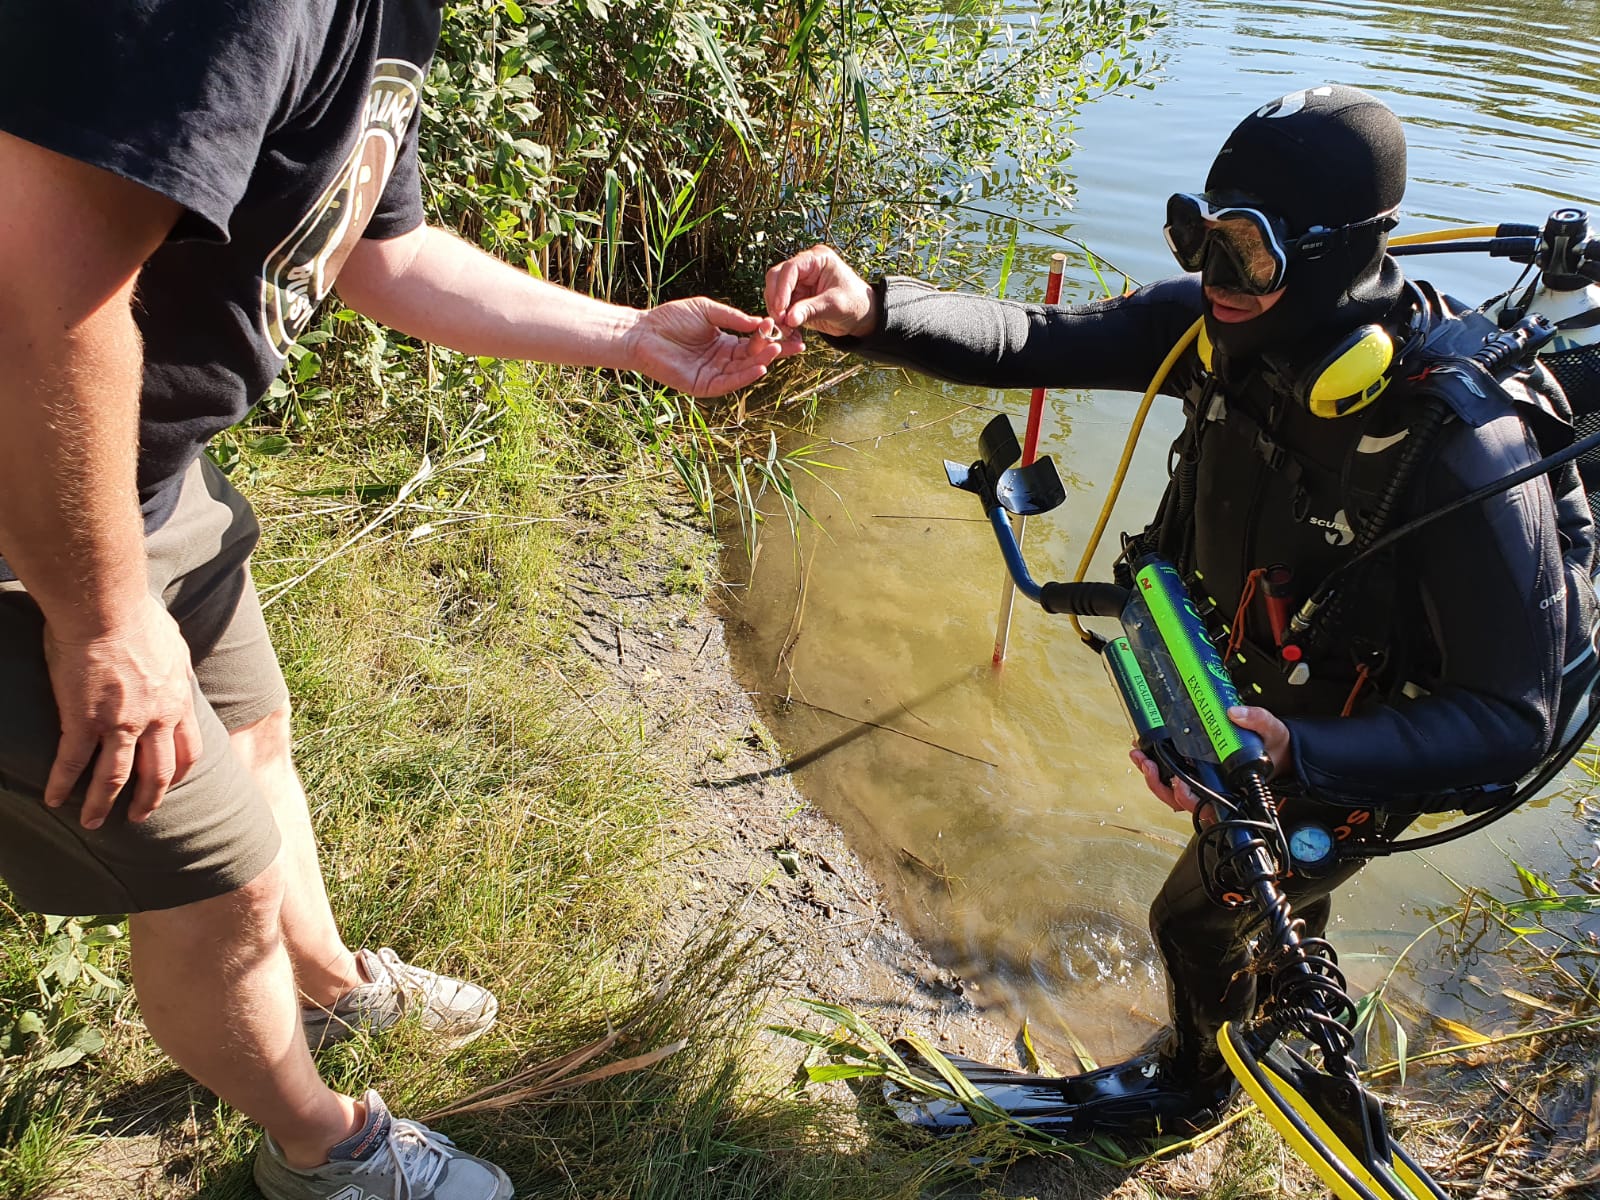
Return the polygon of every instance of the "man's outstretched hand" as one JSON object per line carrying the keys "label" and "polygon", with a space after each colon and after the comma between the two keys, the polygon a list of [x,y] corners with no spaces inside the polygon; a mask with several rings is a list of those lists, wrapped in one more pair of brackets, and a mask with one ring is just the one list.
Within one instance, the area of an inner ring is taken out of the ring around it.
{"label": "man's outstretched hand", "polygon": [[819,245],[803,251],[767,271],[765,291],[767,310],[782,332],[798,344],[798,330],[805,327],[833,336],[862,336],[875,331],[879,321],[877,293],[830,246]]}
{"label": "man's outstretched hand", "polygon": [[798,339],[782,339],[774,323],[701,296],[662,304],[645,311],[627,335],[627,363],[665,385],[697,397],[715,397],[743,388],[763,376],[771,362],[800,350]]}

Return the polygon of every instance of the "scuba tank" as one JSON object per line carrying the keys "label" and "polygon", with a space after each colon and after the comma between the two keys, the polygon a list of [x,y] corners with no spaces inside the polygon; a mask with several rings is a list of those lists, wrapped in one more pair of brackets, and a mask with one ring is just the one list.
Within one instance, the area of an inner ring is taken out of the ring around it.
{"label": "scuba tank", "polygon": [[[1540,271],[1533,283],[1520,293],[1516,288],[1490,302],[1484,310],[1506,330],[1530,313],[1539,313],[1556,326],[1556,337],[1539,351],[1539,360],[1555,377],[1573,410],[1575,434],[1581,438],[1600,431],[1600,238],[1592,228],[1586,210],[1565,207],[1550,214],[1540,234],[1532,264]],[[1579,460],[1579,469],[1591,507],[1600,520],[1600,452],[1591,452]]]}
{"label": "scuba tank", "polygon": [[1540,271],[1533,283],[1518,296],[1516,287],[1490,302],[1484,309],[1505,330],[1531,312],[1538,313],[1557,326],[1559,336],[1540,353],[1544,360],[1575,354],[1589,347],[1600,346],[1600,243],[1591,229],[1587,213],[1579,208],[1555,210],[1549,217],[1540,233],[1533,263]]}

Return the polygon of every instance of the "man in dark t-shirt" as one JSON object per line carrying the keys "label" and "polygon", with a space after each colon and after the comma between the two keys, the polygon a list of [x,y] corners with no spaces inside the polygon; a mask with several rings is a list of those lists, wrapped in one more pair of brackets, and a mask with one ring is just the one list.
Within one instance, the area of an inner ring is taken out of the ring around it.
{"label": "man in dark t-shirt", "polygon": [[134,981],[151,1035],[187,1072],[266,1128],[255,1177],[270,1200],[347,1196],[504,1200],[512,1191],[506,1175],[415,1123],[390,1116],[376,1094],[344,1096],[323,1084],[307,1048],[354,1028],[382,1029],[410,1011],[442,1045],[459,1045],[488,1029],[496,1004],[487,991],[403,962],[391,950],[348,949],[329,909],[306,803],[290,759],[288,697],[262,621],[247,563],[258,532],[248,506],[201,454],[208,439],[247,414],[335,284],[349,307],[412,335],[473,354],[635,370],[694,395],[716,395],[752,383],[781,352],[767,322],[700,297],[640,311],[604,304],[537,280],[422,222],[416,112],[442,18],[435,0],[150,0],[114,5],[61,1],[0,6],[0,678],[0,872],[22,906],[59,914],[129,913]]}

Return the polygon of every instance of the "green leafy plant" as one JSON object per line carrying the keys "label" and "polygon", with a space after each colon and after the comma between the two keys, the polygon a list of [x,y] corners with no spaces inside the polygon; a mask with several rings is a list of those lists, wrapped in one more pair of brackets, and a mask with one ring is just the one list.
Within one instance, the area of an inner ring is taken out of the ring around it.
{"label": "green leafy plant", "polygon": [[834,106],[842,114],[848,94],[862,126],[859,148],[841,155],[843,165],[818,203],[823,234],[851,248],[858,258],[914,263],[919,271],[956,278],[1005,254],[1004,229],[992,241],[966,245],[951,229],[950,214],[981,200],[1003,212],[1024,207],[1067,209],[1072,202],[1071,178],[1063,168],[1071,153],[1074,111],[1098,96],[1151,81],[1154,64],[1139,42],[1164,19],[1156,5],[1107,0],[1086,4],[1055,0],[1024,11],[1018,6],[970,0],[934,8],[902,1],[832,5],[817,1],[805,44],[828,47],[840,70]]}
{"label": "green leafy plant", "polygon": [[[644,305],[702,290],[754,307],[766,266],[819,236],[837,240],[864,269],[909,268],[949,280],[968,275],[1007,247],[964,243],[949,232],[948,213],[979,198],[1004,207],[1069,200],[1070,112],[1095,96],[1146,79],[1151,64],[1137,44],[1161,20],[1159,10],[1137,0],[1052,1],[1027,12],[1002,0],[964,0],[931,9],[919,0],[593,0],[542,8],[490,0],[445,5],[440,48],[424,87],[420,144],[429,217],[535,274],[615,301]],[[263,404],[262,415],[285,437],[307,437],[326,406],[340,419],[385,419],[396,390],[440,386],[440,355],[334,306],[304,338]],[[809,465],[770,455],[770,408],[708,404],[664,419],[661,399],[622,400],[638,451],[662,459],[708,514],[720,500],[734,504],[746,535],[762,517],[753,497],[774,494],[791,521],[799,510],[786,479]],[[818,391],[790,369],[781,378],[815,402]],[[240,465],[238,445],[218,455],[226,468]],[[478,364],[492,387],[499,368]]]}
{"label": "green leafy plant", "polygon": [[33,980],[35,995],[18,1002],[0,1002],[0,1019],[5,1021],[5,1032],[0,1034],[0,1056],[8,1060],[27,1055],[37,1068],[48,1071],[69,1067],[103,1048],[105,1040],[94,1019],[125,990],[113,975],[111,959],[126,937],[123,925],[105,920],[87,924],[80,918],[45,916],[38,958],[40,965]]}
{"label": "green leafy plant", "polygon": [[81,1072],[70,1069],[106,1048],[102,1025],[125,990],[116,977],[116,962],[125,934],[121,924],[100,919],[18,917],[14,912],[7,924],[12,937],[30,942],[25,953],[12,952],[5,993],[0,994],[0,1194],[24,1198],[48,1195],[51,1188],[89,1148],[92,1122]]}
{"label": "green leafy plant", "polygon": [[[1452,934],[1450,953],[1482,954],[1488,948],[1510,969],[1524,970],[1542,989],[1554,991],[1547,1001],[1510,987],[1501,987],[1502,994],[1527,997],[1530,1006],[1575,1014],[1600,1005],[1600,943],[1577,927],[1574,919],[1600,913],[1600,895],[1562,891],[1554,883],[1519,863],[1512,863],[1523,898],[1503,899],[1483,889],[1462,889],[1462,898],[1416,935],[1395,957],[1381,981],[1356,1002],[1358,1018],[1355,1028],[1369,1050],[1381,1016],[1394,1049],[1393,1068],[1404,1083],[1410,1055],[1406,1026],[1389,999],[1397,973],[1419,946],[1443,932]],[[1426,1055],[1431,1057],[1461,1049],[1494,1044],[1497,1039],[1451,1021],[1439,1021],[1458,1043]],[[1600,1020],[1580,1018],[1576,1027],[1585,1027]]]}

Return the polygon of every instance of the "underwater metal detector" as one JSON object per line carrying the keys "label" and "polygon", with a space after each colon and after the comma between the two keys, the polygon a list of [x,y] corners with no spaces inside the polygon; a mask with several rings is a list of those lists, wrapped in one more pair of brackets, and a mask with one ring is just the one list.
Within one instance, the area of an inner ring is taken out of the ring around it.
{"label": "underwater metal detector", "polygon": [[[1118,618],[1122,636],[1093,639],[1144,751],[1160,765],[1164,776],[1181,779],[1200,800],[1195,818],[1201,874],[1211,900],[1226,907],[1256,906],[1265,921],[1263,974],[1270,980],[1270,995],[1261,1016],[1243,1028],[1228,1024],[1218,1036],[1223,1056],[1242,1086],[1297,1153],[1342,1200],[1445,1200],[1444,1194],[1389,1137],[1380,1103],[1363,1087],[1351,1058],[1355,1010],[1331,944],[1305,934],[1279,884],[1292,860],[1269,785],[1270,761],[1259,736],[1232,724],[1225,714],[1241,699],[1174,565],[1153,555],[1134,563],[1133,588],[1093,583],[1038,583],[1030,576],[1006,514],[1035,515],[1063,504],[1066,492],[1050,457],[1017,467],[1021,451],[1007,416],[992,420],[979,437],[980,458],[969,466],[945,461],[950,485],[979,495],[1017,590],[1049,612]],[[1002,1109],[1021,1100],[1019,1121],[1071,1134],[1071,1120],[1042,1113],[1044,1092],[1068,1108],[1076,1082],[1100,1073],[1054,1081],[973,1063],[969,1082]],[[1288,1032],[1302,1035],[1320,1053],[1320,1067],[1278,1042]],[[947,1131],[952,1122],[904,1115],[904,1119]]]}
{"label": "underwater metal detector", "polygon": [[[1007,652],[1015,595],[1015,586],[1008,572],[1003,582],[997,622],[997,631],[992,657],[992,667],[999,668],[1003,663]],[[1032,390],[1021,465],[1026,466],[1036,459],[1046,389],[1041,387]],[[1058,251],[1051,256],[1044,303],[1048,305],[1057,304],[1060,299],[1066,255]],[[1020,547],[1025,536],[1026,515],[1018,519],[1016,537]]]}

